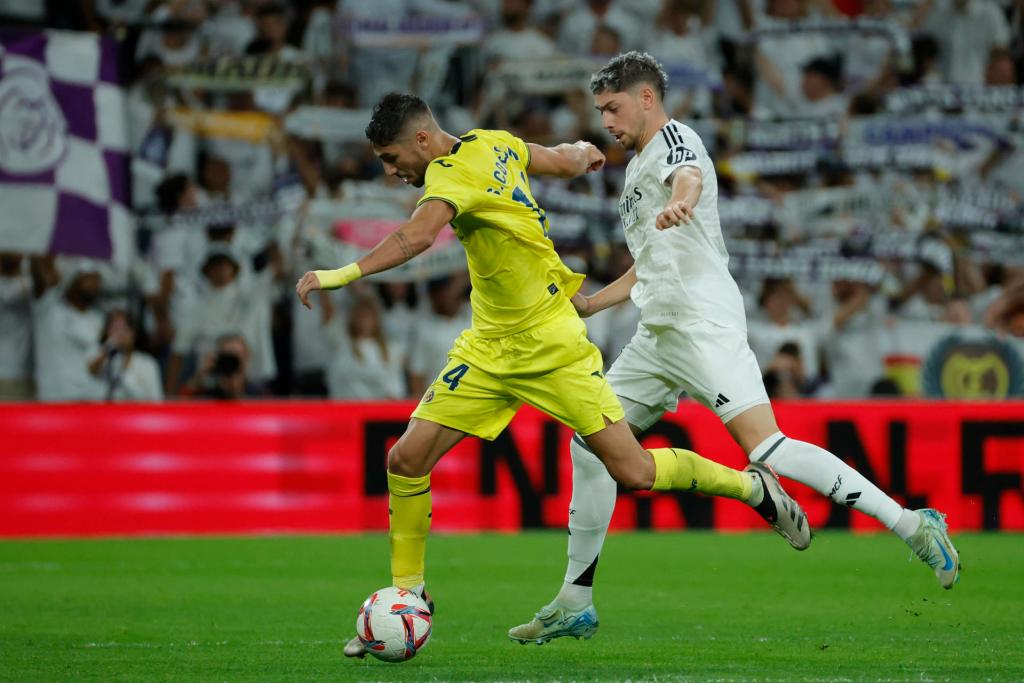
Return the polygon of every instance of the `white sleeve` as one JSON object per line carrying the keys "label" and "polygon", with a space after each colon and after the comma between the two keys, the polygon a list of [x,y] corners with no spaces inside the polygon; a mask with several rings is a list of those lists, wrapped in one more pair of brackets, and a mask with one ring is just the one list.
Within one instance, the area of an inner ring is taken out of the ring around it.
{"label": "white sleeve", "polygon": [[992,30],[993,30],[992,39],[993,44],[1000,47],[1006,47],[1010,42],[1011,36],[1008,23],[1000,8],[994,4],[988,4],[986,7],[991,18]]}
{"label": "white sleeve", "polygon": [[145,359],[145,379],[144,394],[140,399],[148,401],[159,402],[164,400],[161,377],[158,364],[155,359],[147,354],[139,356]]}
{"label": "white sleeve", "polygon": [[672,175],[678,168],[686,166],[702,169],[703,157],[708,156],[698,136],[691,131],[686,131],[670,122],[660,132],[668,151],[662,151],[655,161],[657,175],[661,183],[666,183]]}

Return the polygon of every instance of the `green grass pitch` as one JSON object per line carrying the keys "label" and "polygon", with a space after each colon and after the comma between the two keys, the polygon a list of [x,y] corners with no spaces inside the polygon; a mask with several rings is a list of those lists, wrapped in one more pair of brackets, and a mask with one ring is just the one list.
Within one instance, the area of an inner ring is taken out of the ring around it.
{"label": "green grass pitch", "polygon": [[518,535],[434,536],[428,545],[428,580],[437,604],[432,641],[415,660],[401,664],[346,660],[341,654],[363,597],[388,582],[386,537],[380,536],[0,542],[0,681],[426,681],[439,680],[878,681],[1024,681],[1024,538],[1020,535],[961,535],[956,538],[966,569],[954,591],[941,591],[927,567],[907,560],[909,551],[891,535],[820,534],[806,553],[797,553],[772,534],[661,533],[611,535],[598,569],[596,598],[602,626],[593,641],[560,640],[541,646],[510,643],[505,629],[529,618],[559,587],[565,552],[564,534],[550,532]]}

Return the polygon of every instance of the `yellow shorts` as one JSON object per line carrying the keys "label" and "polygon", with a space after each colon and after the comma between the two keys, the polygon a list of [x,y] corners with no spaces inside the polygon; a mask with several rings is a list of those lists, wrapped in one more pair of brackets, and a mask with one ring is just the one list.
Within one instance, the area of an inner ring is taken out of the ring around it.
{"label": "yellow shorts", "polygon": [[428,389],[412,416],[430,421],[489,440],[496,438],[509,423],[521,405],[527,402],[585,436],[605,428],[605,418],[613,422],[625,418],[621,404],[604,376],[601,352],[587,339],[584,321],[573,315],[561,316],[520,333],[498,338],[483,338],[468,329],[455,341],[444,369]]}

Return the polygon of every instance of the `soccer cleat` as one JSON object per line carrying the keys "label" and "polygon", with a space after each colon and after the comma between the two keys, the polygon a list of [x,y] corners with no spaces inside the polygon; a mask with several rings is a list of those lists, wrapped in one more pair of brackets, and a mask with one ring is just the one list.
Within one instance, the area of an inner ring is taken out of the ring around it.
{"label": "soccer cleat", "polygon": [[530,622],[511,628],[508,633],[511,640],[524,644],[531,642],[540,645],[558,637],[571,637],[589,639],[596,633],[599,625],[597,612],[592,604],[580,610],[571,610],[553,602],[540,610]]}
{"label": "soccer cleat", "polygon": [[[367,653],[366,647],[358,635],[350,640],[344,647],[343,652],[346,657],[363,659]],[[428,592],[424,588],[421,595],[428,608],[431,615],[435,613],[435,604]]]}
{"label": "soccer cleat", "polygon": [[927,508],[914,511],[920,517],[920,527],[906,542],[916,556],[932,568],[941,586],[945,589],[951,589],[958,582],[960,568],[959,555],[948,534],[948,527],[945,521],[945,515],[934,509]]}
{"label": "soccer cleat", "polygon": [[799,505],[783,488],[773,470],[765,463],[755,462],[748,465],[744,471],[750,471],[760,477],[763,487],[764,497],[761,503],[752,507],[794,548],[801,551],[807,549],[811,542],[811,530],[805,514]]}

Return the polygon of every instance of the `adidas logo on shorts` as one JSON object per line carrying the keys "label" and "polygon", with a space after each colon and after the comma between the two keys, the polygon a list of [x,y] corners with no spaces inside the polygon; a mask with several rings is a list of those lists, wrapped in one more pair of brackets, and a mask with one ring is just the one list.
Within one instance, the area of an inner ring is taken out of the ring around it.
{"label": "adidas logo on shorts", "polygon": [[720,392],[715,403],[715,407],[718,408],[728,403],[729,399],[722,394]]}

